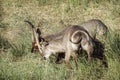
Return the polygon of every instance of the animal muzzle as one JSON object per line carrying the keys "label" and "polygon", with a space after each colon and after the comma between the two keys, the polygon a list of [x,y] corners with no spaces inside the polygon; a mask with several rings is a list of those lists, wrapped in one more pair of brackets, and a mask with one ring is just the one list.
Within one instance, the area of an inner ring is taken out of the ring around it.
{"label": "animal muzzle", "polygon": [[43,59],[46,60],[48,59],[44,56]]}

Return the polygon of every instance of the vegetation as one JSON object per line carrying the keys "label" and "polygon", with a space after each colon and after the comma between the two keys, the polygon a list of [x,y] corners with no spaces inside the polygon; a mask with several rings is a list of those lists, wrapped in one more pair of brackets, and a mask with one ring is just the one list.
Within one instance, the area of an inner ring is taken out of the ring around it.
{"label": "vegetation", "polygon": [[[120,78],[120,16],[120,0],[0,0],[0,80],[119,80]],[[107,25],[109,29],[109,33],[106,39],[102,38],[100,39],[105,45],[105,50],[104,54],[106,55],[108,63],[108,67],[107,69],[100,65],[100,61],[99,60],[95,61],[91,64],[88,63],[84,57],[80,57],[78,62],[79,66],[78,71],[75,67],[74,62],[71,58],[70,63],[72,64],[73,70],[71,70],[71,71],[66,68],[65,64],[57,64],[55,63],[56,57],[52,56],[50,61],[44,61],[40,55],[39,54],[39,53],[34,54],[30,52],[31,44],[31,29],[24,22],[24,20],[28,20],[32,21],[35,25],[40,27],[42,31],[43,35],[54,33],[59,31],[63,28],[69,25],[76,24],[80,25],[79,24],[83,22],[94,18],[96,18],[101,20]]]}

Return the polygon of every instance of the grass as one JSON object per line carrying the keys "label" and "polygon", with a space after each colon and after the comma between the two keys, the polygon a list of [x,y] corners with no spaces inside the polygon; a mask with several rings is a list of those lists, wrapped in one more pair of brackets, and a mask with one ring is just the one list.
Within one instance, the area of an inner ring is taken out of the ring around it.
{"label": "grass", "polygon": [[[120,78],[120,63],[119,65],[120,59],[120,22],[119,24],[120,18],[120,1],[118,0],[91,0],[93,1],[85,0],[48,0],[50,1],[44,0],[3,0],[1,1],[0,2],[0,80],[119,80]],[[74,70],[70,71],[66,68],[65,64],[55,64],[56,57],[50,58],[53,60],[49,61],[44,61],[40,55],[38,54],[40,53],[33,54],[30,52],[31,44],[31,30],[25,22],[24,24],[24,20],[28,20],[32,21],[35,26],[38,26],[38,22],[43,34],[41,35],[44,35],[57,32],[68,25],[77,24],[79,24],[85,21],[93,18],[97,18],[102,20],[108,27],[110,31],[109,32],[108,36],[106,39],[102,38],[101,40],[105,45],[105,54],[107,58],[108,64],[108,69],[104,68],[105,67],[100,66],[100,61],[95,62],[95,61],[91,64],[88,63],[84,57],[80,58],[79,59],[78,63],[79,67],[77,71],[76,69],[73,60],[69,60]]]}

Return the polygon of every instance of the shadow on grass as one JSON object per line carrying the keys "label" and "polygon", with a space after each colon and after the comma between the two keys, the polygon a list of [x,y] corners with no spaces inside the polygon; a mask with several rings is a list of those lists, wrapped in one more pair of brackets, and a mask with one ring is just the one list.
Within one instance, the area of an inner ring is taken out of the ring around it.
{"label": "shadow on grass", "polygon": [[23,56],[27,55],[27,53],[28,53],[26,49],[26,45],[21,43],[19,44],[12,44],[11,47],[11,52],[13,56],[13,61],[17,61],[22,59]]}

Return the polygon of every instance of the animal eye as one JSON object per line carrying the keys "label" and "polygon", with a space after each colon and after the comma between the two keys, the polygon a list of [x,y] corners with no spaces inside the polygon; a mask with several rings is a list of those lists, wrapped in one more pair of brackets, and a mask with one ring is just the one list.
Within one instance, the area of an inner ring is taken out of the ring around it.
{"label": "animal eye", "polygon": [[46,40],[44,43],[45,46],[49,45],[49,44]]}

